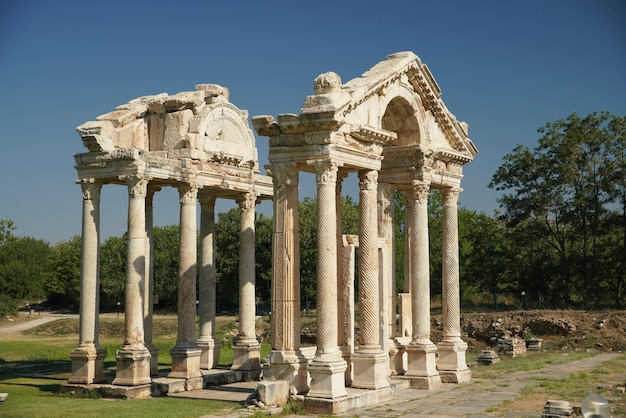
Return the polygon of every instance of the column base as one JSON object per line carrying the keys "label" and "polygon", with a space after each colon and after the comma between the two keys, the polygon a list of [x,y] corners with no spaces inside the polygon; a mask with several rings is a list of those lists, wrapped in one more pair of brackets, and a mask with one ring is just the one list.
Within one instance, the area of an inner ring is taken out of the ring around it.
{"label": "column base", "polygon": [[437,367],[443,383],[465,383],[471,381],[471,372],[467,365],[465,354],[468,346],[467,343],[459,339],[443,340],[437,345],[439,356],[438,366]]}
{"label": "column base", "polygon": [[150,364],[150,375],[153,376],[157,376],[159,375],[158,366],[158,359],[160,351],[158,348],[151,343],[146,343],[146,346],[151,355]]}
{"label": "column base", "polygon": [[175,378],[188,379],[202,377],[202,374],[200,370],[200,361],[201,351],[195,344],[188,346],[178,345],[172,348],[170,352],[172,359],[172,364],[171,371],[168,375],[169,378]]}
{"label": "column base", "polygon": [[345,386],[345,372],[348,364],[341,358],[340,353],[335,357],[327,359],[315,358],[308,366],[309,373],[311,378],[310,387],[307,397],[315,398],[334,399],[342,398],[347,396],[347,392]]}
{"label": "column base", "polygon": [[244,340],[237,340],[233,346],[233,363],[230,370],[247,371],[261,371],[260,358],[260,345],[256,338],[248,341]]}
{"label": "column base", "polygon": [[106,381],[104,374],[104,367],[103,363],[107,353],[105,350],[94,344],[80,345],[69,354],[72,361],[72,373],[67,382],[71,384],[84,384],[101,383]]}
{"label": "column base", "polygon": [[389,365],[390,369],[390,375],[393,376],[404,375],[407,369],[406,360],[406,347],[409,342],[409,338],[395,338],[389,341],[389,345],[390,349],[389,354],[390,361]]}
{"label": "column base", "polygon": [[309,390],[307,365],[309,361],[313,359],[315,352],[315,347],[310,347],[310,349],[306,348],[294,351],[286,351],[272,350],[263,365],[263,380],[276,381],[284,380],[289,382],[289,390],[298,394],[306,394]]}
{"label": "column base", "polygon": [[116,376],[112,383],[115,385],[128,386],[136,386],[151,383],[150,370],[150,353],[146,347],[142,345],[138,347],[124,347],[116,352],[116,357],[117,361],[116,370]]}
{"label": "column base", "polygon": [[437,346],[429,340],[416,341],[418,342],[411,342],[406,348],[408,355],[408,368],[404,376],[410,379],[412,388],[431,390],[440,388],[442,383],[440,375],[437,369]]}
{"label": "column base", "polygon": [[357,349],[352,356],[352,363],[354,378],[351,387],[366,389],[381,389],[390,387],[387,378],[389,374],[389,358],[388,354],[381,351],[375,353],[361,352]]}
{"label": "column base", "polygon": [[351,358],[353,354],[353,348],[349,346],[341,346],[340,349],[343,360],[346,361],[347,367],[345,373],[345,386],[348,387],[352,385],[353,379],[353,373],[352,362]]}
{"label": "column base", "polygon": [[220,351],[221,347],[219,342],[214,340],[198,340],[197,343],[198,347],[201,349],[200,364],[200,368],[208,370],[217,367],[219,361]]}

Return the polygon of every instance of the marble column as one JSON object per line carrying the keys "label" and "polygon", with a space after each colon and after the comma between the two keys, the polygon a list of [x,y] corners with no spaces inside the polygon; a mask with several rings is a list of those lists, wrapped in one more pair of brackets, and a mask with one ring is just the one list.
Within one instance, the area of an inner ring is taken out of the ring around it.
{"label": "marble column", "polygon": [[408,210],[407,215],[412,225],[410,237],[410,255],[411,273],[412,321],[413,327],[412,340],[406,349],[408,355],[408,366],[405,376],[410,377],[412,387],[431,390],[441,387],[441,380],[436,368],[437,348],[430,338],[430,283],[428,217],[428,197],[430,189],[428,184],[416,183],[406,195],[412,200],[412,205],[407,205]]}
{"label": "marble column", "polygon": [[395,270],[394,225],[394,189],[392,185],[388,183],[379,183],[378,188],[378,233],[380,238],[384,240],[389,256],[384,260],[384,264],[379,267],[384,273],[383,275],[388,282],[389,291],[387,297],[387,329],[388,333],[386,337],[389,341],[388,345],[390,376],[401,375],[405,372],[403,357],[404,353],[404,345],[409,342],[404,340],[398,336],[396,321],[397,295]]}
{"label": "marble column", "polygon": [[[337,263],[338,267],[337,272],[337,293],[338,319],[337,323],[338,327],[338,339],[337,343],[340,349],[343,358],[347,364],[347,368],[345,374],[345,380],[346,386],[351,385],[352,379],[351,357],[354,351],[353,335],[354,329],[354,274],[350,275],[349,269],[344,265],[344,238],[342,232],[342,188],[343,180],[348,177],[348,173],[338,171],[335,192],[336,218],[337,228]],[[354,260],[352,260],[352,268],[354,265]]]}
{"label": "marble column", "polygon": [[116,376],[112,384],[134,386],[150,383],[150,353],[144,344],[143,303],[143,291],[146,278],[146,251],[147,247],[146,224],[146,204],[147,188],[149,179],[136,176],[129,176],[125,178],[128,184],[129,198],[128,223],[128,243],[126,273],[125,304],[125,338],[123,347],[116,352],[117,365]]}
{"label": "marble column", "polygon": [[260,345],[256,337],[255,320],[256,313],[255,292],[255,215],[256,194],[250,192],[241,195],[238,201],[241,214],[239,241],[239,332],[233,345],[233,359],[232,370],[253,371],[260,371]]}
{"label": "marble column", "polygon": [[154,248],[153,225],[153,202],[154,194],[161,189],[159,187],[148,186],[146,200],[146,232],[147,238],[146,242],[147,246],[146,251],[146,279],[144,283],[144,293],[143,297],[144,305],[144,324],[145,344],[151,354],[150,369],[151,376],[158,376],[158,362],[159,350],[153,343],[153,318],[154,296]]}
{"label": "marble column", "polygon": [[364,170],[359,172],[360,199],[359,206],[359,263],[358,267],[359,293],[359,343],[352,358],[353,372],[353,378],[352,387],[368,389],[380,389],[390,387],[387,378],[389,372],[388,363],[388,353],[383,352],[380,343],[380,329],[379,314],[381,310],[380,302],[378,236],[377,195],[378,172],[374,170]]}
{"label": "marble column", "polygon": [[337,256],[337,224],[336,201],[335,197],[338,167],[337,162],[327,161],[313,162],[316,171],[317,189],[317,346],[315,357],[308,366],[311,379],[308,397],[334,399],[347,396],[347,392],[345,388],[345,373],[347,365],[341,354],[337,344],[338,339],[336,322],[338,317],[337,296],[337,279],[338,275]]}
{"label": "marble column", "polygon": [[274,194],[273,203],[274,211],[271,292],[271,330],[270,341],[273,349],[264,365],[263,380],[285,380],[291,382],[291,390],[297,393],[305,393],[309,390],[307,370],[307,360],[302,354],[300,348],[300,272],[298,204],[298,186],[299,176],[298,169],[292,164],[273,164],[268,170],[268,174],[272,177]]}
{"label": "marble column", "polygon": [[200,231],[201,255],[199,278],[199,321],[200,335],[197,342],[202,352],[200,362],[201,369],[211,369],[217,366],[220,353],[220,343],[215,339],[216,319],[216,277],[214,244],[215,234],[215,208],[216,196],[200,191],[199,198],[201,210]]}
{"label": "marble column", "polygon": [[102,183],[93,179],[82,179],[78,181],[82,189],[83,203],[81,257],[79,345],[69,354],[72,361],[72,374],[68,380],[69,384],[87,384],[104,382],[103,362],[107,352],[99,346],[98,339],[99,307],[99,229],[100,207],[100,195]]}
{"label": "marble column", "polygon": [[196,204],[198,188],[190,184],[182,184],[178,187],[180,198],[180,238],[178,280],[178,329],[176,345],[170,351],[172,359],[172,367],[168,377],[189,379],[188,387],[202,388],[202,381],[200,366],[200,359],[201,351],[198,346],[195,339],[196,301],[197,245],[196,216]]}
{"label": "marble column", "polygon": [[457,206],[460,189],[454,188],[442,189],[443,213],[442,227],[443,233],[442,277],[443,333],[442,341],[438,345],[439,359],[438,368],[442,382],[453,383],[462,383],[471,380],[471,372],[467,365],[465,355],[467,348],[467,343],[461,340],[460,313],[459,262],[458,233],[458,219]]}

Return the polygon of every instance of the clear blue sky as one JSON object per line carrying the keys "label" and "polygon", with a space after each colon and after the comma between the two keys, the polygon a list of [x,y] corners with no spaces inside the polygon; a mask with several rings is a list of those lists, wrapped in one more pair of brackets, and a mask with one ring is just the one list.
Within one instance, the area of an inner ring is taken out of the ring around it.
{"label": "clear blue sky", "polygon": [[[539,127],[575,112],[583,115],[602,110],[625,116],[626,110],[626,3],[619,0],[483,1],[292,1],[100,1],[50,1],[2,0],[0,8],[0,219],[13,219],[17,236],[31,236],[55,243],[80,234],[82,202],[80,187],[75,184],[74,153],[86,151],[74,128],[138,96],[194,90],[196,83],[216,83],[230,88],[231,102],[251,115],[297,113],[307,95],[312,94],[313,79],[322,72],[335,71],[347,83],[393,52],[413,51],[428,65],[441,88],[446,106],[460,120],[466,121],[480,154],[466,167],[460,203],[466,208],[493,214],[498,194],[486,187],[507,152],[520,142],[535,146]],[[121,235],[126,227],[127,191],[121,186],[104,186],[102,197],[102,236]],[[178,193],[167,189],[155,197],[155,222],[158,226],[178,223]],[[267,138],[257,137],[261,167],[267,163]],[[268,214],[272,207],[264,204],[258,208]]]}

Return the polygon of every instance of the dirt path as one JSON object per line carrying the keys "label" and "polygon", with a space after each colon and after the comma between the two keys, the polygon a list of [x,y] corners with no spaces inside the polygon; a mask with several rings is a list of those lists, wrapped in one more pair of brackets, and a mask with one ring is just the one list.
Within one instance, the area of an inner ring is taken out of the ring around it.
{"label": "dirt path", "polygon": [[23,331],[51,322],[64,318],[77,318],[78,314],[64,314],[42,313],[41,317],[36,317],[35,319],[25,320],[21,320],[15,324],[7,325],[0,326],[0,338],[12,338],[20,336]]}

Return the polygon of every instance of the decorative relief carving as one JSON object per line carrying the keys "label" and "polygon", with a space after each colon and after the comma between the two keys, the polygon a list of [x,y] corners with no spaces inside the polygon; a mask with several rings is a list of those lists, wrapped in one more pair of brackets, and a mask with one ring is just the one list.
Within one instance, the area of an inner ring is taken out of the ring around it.
{"label": "decorative relief carving", "polygon": [[240,195],[240,196],[237,200],[237,202],[241,210],[250,210],[254,208],[257,202],[257,196],[253,193],[247,192],[249,193],[244,193]]}
{"label": "decorative relief carving", "polygon": [[312,163],[315,168],[318,183],[331,183],[335,184],[337,181],[337,175],[339,167],[339,163],[336,161],[317,161]]}
{"label": "decorative relief carving", "polygon": [[126,181],[128,185],[128,189],[129,197],[132,198],[141,197],[145,198],[147,195],[147,188],[150,178],[134,175],[127,176],[121,176],[120,178]]}
{"label": "decorative relief carving", "polygon": [[279,188],[286,187],[297,187],[299,183],[299,173],[294,164],[275,164],[271,166],[266,168],[267,173],[272,179],[274,186]]}
{"label": "decorative relief carving", "polygon": [[321,74],[315,78],[314,83],[314,92],[317,94],[325,94],[340,89],[342,84],[341,79],[339,75],[333,72],[328,72]]}
{"label": "decorative relief carving", "polygon": [[414,183],[412,190],[413,199],[421,203],[427,203],[430,191],[430,185],[423,183]]}
{"label": "decorative relief carving", "polygon": [[441,191],[442,198],[442,202],[444,206],[456,206],[458,203],[458,199],[461,189],[455,188],[448,188],[450,189],[445,189]]}
{"label": "decorative relief carving", "polygon": [[195,205],[196,203],[198,192],[198,187],[188,183],[183,183],[178,185],[178,187],[180,198],[180,203],[183,205],[191,205],[191,204]]}
{"label": "decorative relief carving", "polygon": [[376,190],[378,182],[378,172],[374,170],[370,170],[366,171],[359,171],[359,182],[360,190]]}
{"label": "decorative relief carving", "polygon": [[76,182],[80,184],[82,190],[83,200],[99,200],[100,198],[101,190],[102,186],[102,182],[91,179],[80,179]]}

